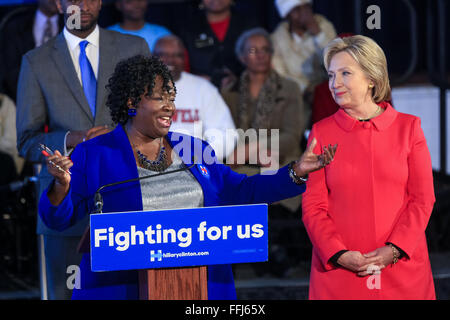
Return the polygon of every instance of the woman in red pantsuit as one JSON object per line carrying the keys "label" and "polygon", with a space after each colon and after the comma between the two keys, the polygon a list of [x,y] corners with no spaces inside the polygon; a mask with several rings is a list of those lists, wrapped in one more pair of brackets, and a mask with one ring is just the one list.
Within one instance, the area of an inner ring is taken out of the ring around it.
{"label": "woman in red pantsuit", "polygon": [[385,101],[390,100],[390,89],[385,55],[380,47],[371,39],[362,35],[332,40],[325,50],[324,60],[329,76],[329,88],[340,109],[333,115],[320,121],[313,126],[310,139],[317,138],[316,153],[325,146],[338,144],[339,148],[332,163],[323,169],[310,174],[303,198],[303,221],[313,245],[313,253],[310,280],[310,299],[436,299],[425,234],[425,230],[435,201],[430,154],[418,117],[397,112]]}

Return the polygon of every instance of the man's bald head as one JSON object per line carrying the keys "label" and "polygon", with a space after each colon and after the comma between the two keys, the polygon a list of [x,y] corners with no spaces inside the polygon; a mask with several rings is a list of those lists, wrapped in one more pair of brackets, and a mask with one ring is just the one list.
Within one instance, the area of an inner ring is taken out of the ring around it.
{"label": "man's bald head", "polygon": [[154,48],[153,53],[161,58],[161,59],[169,68],[172,74],[174,81],[176,81],[180,78],[181,74],[185,67],[185,48],[183,43],[180,38],[174,35],[169,35],[160,38],[156,43]]}

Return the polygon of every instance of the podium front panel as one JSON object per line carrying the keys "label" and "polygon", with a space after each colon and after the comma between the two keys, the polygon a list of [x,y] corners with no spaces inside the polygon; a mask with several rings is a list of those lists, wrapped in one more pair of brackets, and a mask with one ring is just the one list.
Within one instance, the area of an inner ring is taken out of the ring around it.
{"label": "podium front panel", "polygon": [[257,262],[268,261],[268,217],[266,204],[212,207],[189,209],[93,214],[90,218],[90,225],[91,265],[92,271],[109,271],[182,267]]}

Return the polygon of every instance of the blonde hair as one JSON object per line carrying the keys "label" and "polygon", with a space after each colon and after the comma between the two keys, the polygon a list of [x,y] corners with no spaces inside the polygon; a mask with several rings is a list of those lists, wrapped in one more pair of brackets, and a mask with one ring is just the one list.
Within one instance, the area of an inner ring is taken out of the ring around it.
{"label": "blonde hair", "polygon": [[351,55],[360,66],[365,74],[374,84],[372,91],[372,97],[375,103],[379,103],[387,100],[391,100],[391,89],[389,81],[386,58],[384,53],[380,46],[373,40],[367,37],[359,35],[342,38],[337,38],[331,41],[324,50],[324,64],[326,69],[328,70],[330,62],[334,55],[344,51]]}

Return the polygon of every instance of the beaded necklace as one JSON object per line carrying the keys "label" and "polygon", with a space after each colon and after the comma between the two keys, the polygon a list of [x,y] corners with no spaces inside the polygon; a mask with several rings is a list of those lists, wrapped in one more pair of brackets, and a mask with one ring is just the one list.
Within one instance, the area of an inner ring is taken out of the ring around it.
{"label": "beaded necklace", "polygon": [[165,170],[169,167],[166,155],[165,148],[162,141],[162,138],[160,138],[160,149],[157,157],[156,160],[149,160],[145,154],[143,154],[133,143],[133,146],[136,151],[138,158],[139,165],[144,168],[148,170],[159,172],[163,172]]}
{"label": "beaded necklace", "polygon": [[[138,159],[139,166],[145,169],[158,172],[162,172],[168,168],[169,166],[166,153],[166,149],[163,143],[163,137],[159,138],[160,142],[160,148],[156,160],[150,160],[145,154],[140,151],[134,143],[129,136],[128,136],[131,143],[134,151],[136,152]],[[128,135],[127,128],[126,131]]]}

